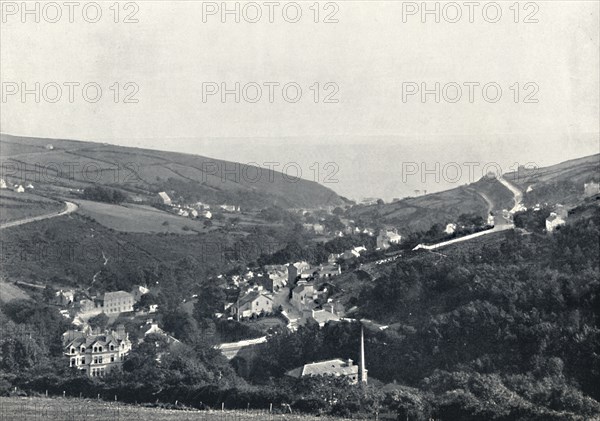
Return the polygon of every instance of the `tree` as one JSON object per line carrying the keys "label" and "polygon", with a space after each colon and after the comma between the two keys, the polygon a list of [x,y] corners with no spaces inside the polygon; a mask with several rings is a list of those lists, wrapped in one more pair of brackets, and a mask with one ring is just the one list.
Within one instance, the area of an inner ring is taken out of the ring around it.
{"label": "tree", "polygon": [[45,302],[49,303],[53,302],[56,296],[56,294],[54,288],[49,284],[47,284],[43,292],[43,297]]}
{"label": "tree", "polygon": [[213,284],[211,284],[202,289],[202,290],[199,294],[195,304],[193,313],[195,318],[199,321],[205,318],[212,318],[216,312],[222,311],[226,297],[225,291],[221,288]]}
{"label": "tree", "polygon": [[93,317],[88,320],[88,324],[94,329],[96,328],[101,330],[101,331],[105,330],[108,324],[109,318],[105,313],[101,313],[96,316]]}

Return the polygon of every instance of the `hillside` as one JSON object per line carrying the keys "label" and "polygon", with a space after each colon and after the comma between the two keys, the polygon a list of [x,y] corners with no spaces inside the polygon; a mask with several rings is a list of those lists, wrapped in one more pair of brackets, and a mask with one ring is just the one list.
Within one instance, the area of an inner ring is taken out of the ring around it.
{"label": "hillside", "polygon": [[[512,193],[498,181],[492,178],[484,177],[476,182],[444,191],[416,197],[409,197],[396,202],[380,205],[356,206],[350,210],[349,217],[364,220],[376,220],[383,224],[392,224],[405,233],[426,230],[436,223],[444,224],[455,221],[461,213],[474,213],[485,217],[490,210],[496,214],[503,209],[511,209],[514,205]],[[579,204],[584,198],[584,183],[600,180],[600,154],[590,156],[564,162],[556,165],[530,170],[522,168],[517,172],[504,174],[503,178],[523,192],[523,202],[527,207],[537,203],[560,203],[572,206]]]}
{"label": "hillside", "polygon": [[[314,208],[340,205],[346,203],[335,192],[312,181],[294,178],[296,174],[292,168],[287,175],[265,168],[214,159],[202,156],[71,140],[22,137],[1,134],[0,139],[0,157],[3,167],[2,177],[9,183],[27,180],[33,183],[66,189],[81,189],[94,184],[108,185],[121,190],[129,195],[148,199],[160,191],[167,191],[173,199],[181,196],[186,200],[197,200],[211,204],[234,204],[249,208],[262,208],[272,205],[288,208]],[[284,168],[284,162],[277,168]]]}
{"label": "hillside", "polygon": [[516,172],[506,174],[505,178],[521,188],[524,193],[523,201],[527,207],[539,203],[560,203],[573,206],[580,202],[584,193],[584,184],[593,181],[600,182],[600,154],[585,157],[567,161],[554,165],[531,170],[521,168]]}
{"label": "hillside", "polygon": [[462,186],[449,190],[412,198],[408,198],[395,202],[381,205],[361,206],[354,207],[349,213],[348,217],[364,221],[375,220],[398,227],[404,233],[408,233],[428,230],[434,223],[447,223],[455,221],[462,213],[476,213],[483,216],[487,214],[489,206],[485,198],[470,186]]}

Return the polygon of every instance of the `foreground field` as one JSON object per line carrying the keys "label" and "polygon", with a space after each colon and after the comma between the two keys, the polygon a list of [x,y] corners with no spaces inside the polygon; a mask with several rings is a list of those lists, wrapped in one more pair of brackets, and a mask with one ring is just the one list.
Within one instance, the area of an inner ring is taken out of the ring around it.
{"label": "foreground field", "polygon": [[247,420],[262,421],[345,421],[341,418],[321,417],[288,414],[277,414],[266,411],[207,411],[175,410],[151,408],[123,404],[116,402],[110,402],[82,399],[58,398],[12,398],[0,397],[0,419],[4,421],[23,420],[89,420],[102,421],[107,420],[182,421],[243,421]]}

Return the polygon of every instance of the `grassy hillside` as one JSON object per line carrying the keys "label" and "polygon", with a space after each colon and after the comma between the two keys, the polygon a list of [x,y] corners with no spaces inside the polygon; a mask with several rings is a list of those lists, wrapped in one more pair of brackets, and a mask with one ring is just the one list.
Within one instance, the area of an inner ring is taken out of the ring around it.
{"label": "grassy hillside", "polygon": [[109,185],[132,195],[148,197],[159,191],[168,191],[173,199],[182,196],[187,200],[200,200],[206,203],[230,203],[252,208],[263,208],[273,204],[284,207],[309,208],[340,205],[345,202],[335,192],[312,181],[292,178],[295,174],[290,170],[289,176],[263,168],[188,154],[123,147],[114,145],[58,139],[49,139],[0,135],[0,156],[3,166],[3,177],[10,182],[27,179],[35,184],[50,185],[73,189],[80,189],[93,184]]}
{"label": "grassy hillside", "polygon": [[580,202],[583,197],[585,183],[592,181],[600,182],[600,153],[582,158],[566,161],[556,165],[530,170],[520,168],[517,172],[505,174],[505,178],[518,186],[525,192],[523,198],[525,205],[530,206],[537,203],[560,203],[570,205],[574,205]]}
{"label": "grassy hillside", "polygon": [[0,190],[0,223],[56,212],[60,211],[65,206],[61,202],[32,194],[28,192],[22,193],[17,193],[11,190]]}
{"label": "grassy hillside", "polygon": [[[459,215],[465,213],[474,213],[485,217],[489,211],[497,212],[503,209],[511,209],[514,205],[512,193],[496,179],[484,177],[478,181],[467,185],[444,191],[416,197],[406,198],[396,202],[381,205],[355,206],[349,213],[349,217],[367,221],[374,220],[384,224],[395,225],[405,234],[429,229],[435,223],[443,224],[456,221]],[[521,169],[517,172],[504,174],[504,178],[523,191],[523,200],[526,206],[538,203],[561,203],[575,206],[584,199],[584,183],[594,180],[600,181],[600,154],[568,161],[552,166],[531,170]]]}
{"label": "grassy hillside", "polygon": [[445,223],[454,222],[462,213],[474,213],[486,215],[489,207],[485,199],[471,187],[463,186],[457,188],[437,193],[411,198],[407,198],[397,202],[382,205],[358,206],[349,211],[349,217],[366,221],[376,220],[386,224],[391,224],[399,228],[403,234],[420,231],[425,231],[436,223]]}

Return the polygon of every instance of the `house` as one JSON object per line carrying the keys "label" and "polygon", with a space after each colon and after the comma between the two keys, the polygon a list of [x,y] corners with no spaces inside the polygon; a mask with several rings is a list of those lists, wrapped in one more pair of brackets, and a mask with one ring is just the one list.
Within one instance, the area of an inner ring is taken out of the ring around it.
{"label": "house", "polygon": [[343,253],[331,253],[328,257],[328,263],[336,263],[343,255]]}
{"label": "house", "polygon": [[231,205],[223,204],[225,205],[220,205],[220,208],[228,212],[240,212],[240,208],[239,206]]}
{"label": "house", "polygon": [[60,290],[55,292],[55,301],[58,305],[62,306],[66,306],[74,302],[75,291],[71,290]]}
{"label": "house", "polygon": [[341,269],[340,265],[333,263],[334,264],[321,265],[318,267],[317,272],[317,276],[320,278],[329,278],[335,276],[337,276],[341,274]]}
{"label": "house", "polygon": [[4,179],[0,178],[0,189],[7,189],[8,187]]}
{"label": "house", "polygon": [[239,319],[251,317],[254,315],[267,314],[272,313],[273,309],[273,300],[270,296],[263,292],[257,291],[251,291],[238,300],[232,307],[232,314]]}
{"label": "house", "polygon": [[490,213],[487,218],[487,225],[492,227],[495,226],[495,220],[494,215]]}
{"label": "house", "polygon": [[321,224],[315,223],[317,224],[313,224],[313,230],[315,234],[323,234],[325,230],[325,227]]}
{"label": "house", "polygon": [[115,292],[108,292],[104,294],[103,301],[103,312],[107,314],[118,314],[124,312],[129,312],[133,311],[134,299],[133,295],[125,291],[117,291]]}
{"label": "house", "polygon": [[267,276],[263,276],[258,282],[267,290],[271,292],[276,292],[287,285],[287,273],[282,270],[271,270],[267,272]]}
{"label": "house", "polygon": [[370,228],[366,228],[364,229],[363,229],[362,233],[365,234],[369,235],[370,236],[374,236],[374,230]]}
{"label": "house", "polygon": [[313,284],[306,283],[305,281],[300,281],[298,286],[292,290],[292,296],[290,300],[290,304],[296,308],[301,311],[307,308],[310,308],[314,306],[314,301],[317,297],[317,292]]}
{"label": "house", "polygon": [[456,231],[457,225],[454,223],[448,223],[445,228],[444,233],[448,234],[448,235],[452,234]]}
{"label": "house", "polygon": [[584,195],[587,196],[593,196],[599,194],[600,194],[600,183],[591,181],[588,183],[584,183]]}
{"label": "house", "polygon": [[179,340],[163,331],[154,320],[148,319],[145,324],[141,327],[140,332],[143,336],[139,338],[138,343],[143,342],[145,337],[151,334],[155,334],[164,337],[169,344],[174,343],[179,343]]}
{"label": "house", "polygon": [[149,289],[143,286],[139,285],[135,285],[131,292],[132,297],[133,295],[134,302],[138,302],[141,299],[142,295],[148,294],[150,291]]}
{"label": "house", "polygon": [[548,218],[546,220],[546,230],[549,234],[550,233],[554,232],[557,228],[565,224],[567,222],[560,216],[556,214],[558,213],[552,212]]}
{"label": "house", "polygon": [[68,331],[63,334],[63,342],[64,356],[69,359],[69,367],[74,367],[85,372],[90,377],[102,377],[112,371],[121,369],[124,358],[129,352],[132,344],[123,326],[119,326],[116,331],[106,332],[99,334],[94,334],[89,331]]}
{"label": "house", "polygon": [[285,375],[296,378],[300,378],[310,376],[325,376],[346,377],[351,384],[357,384],[359,380],[359,365],[354,365],[352,360],[333,359],[304,365],[289,371]]}
{"label": "house", "polygon": [[340,321],[340,316],[336,314],[334,305],[331,303],[327,303],[322,310],[304,309],[302,312],[301,324],[311,323],[315,323],[319,325],[319,327],[324,327],[327,322],[334,321]]}
{"label": "house", "polygon": [[401,235],[398,234],[396,229],[382,229],[377,237],[377,249],[384,250],[389,248],[393,244],[399,244],[401,240]]}
{"label": "house", "polygon": [[92,311],[96,308],[95,304],[92,300],[86,299],[81,299],[79,302],[79,311],[83,313],[91,312]]}
{"label": "house", "polygon": [[26,188],[29,189],[34,189],[34,188],[33,184],[29,183],[30,184],[27,184]]}
{"label": "house", "polygon": [[171,199],[166,192],[159,192],[157,196],[158,196],[157,199],[158,202],[164,205],[170,205],[172,204],[172,200]]}
{"label": "house", "polygon": [[196,209],[192,209],[188,211],[190,212],[189,213],[190,217],[195,218],[197,218],[199,214],[197,210]]}
{"label": "house", "polygon": [[45,147],[48,150],[54,150],[54,146],[51,144],[46,144]]}
{"label": "house", "polygon": [[291,264],[287,264],[288,274],[288,282],[290,285],[293,284],[300,275],[309,273],[311,269],[311,265],[305,261],[301,261]]}
{"label": "house", "polygon": [[561,204],[556,204],[555,207],[554,212],[560,217],[566,220],[568,216],[568,209]]}
{"label": "house", "polygon": [[25,192],[25,190],[23,186],[21,185],[15,185],[15,190],[17,193],[21,193]]}
{"label": "house", "polygon": [[204,210],[199,214],[203,217],[207,219],[211,219],[212,217],[212,213],[208,210]]}
{"label": "house", "polygon": [[362,246],[358,246],[344,252],[342,256],[342,258],[346,260],[360,257],[361,253],[365,251],[366,251],[366,247]]}

